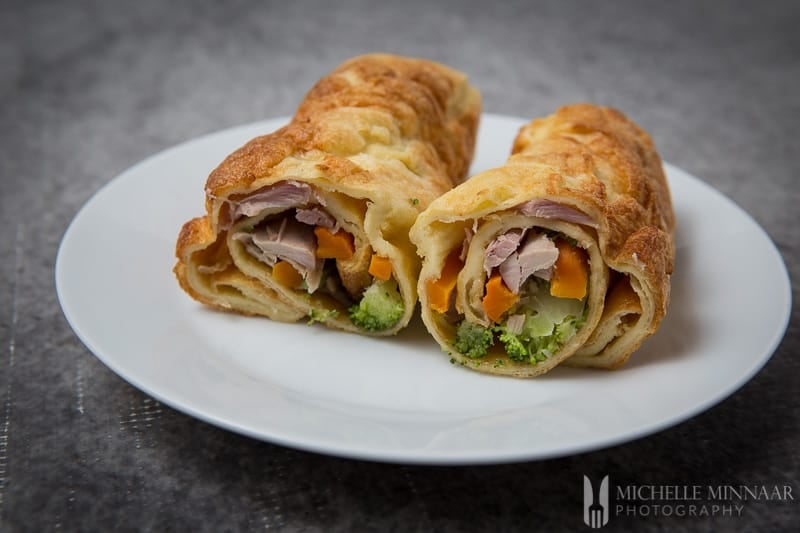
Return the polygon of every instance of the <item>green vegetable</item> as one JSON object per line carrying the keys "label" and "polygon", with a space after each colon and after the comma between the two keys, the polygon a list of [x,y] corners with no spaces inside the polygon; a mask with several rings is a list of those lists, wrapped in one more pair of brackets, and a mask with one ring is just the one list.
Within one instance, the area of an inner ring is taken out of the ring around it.
{"label": "green vegetable", "polygon": [[504,345],[508,356],[512,359],[518,361],[524,361],[529,358],[529,353],[526,344],[516,335],[503,330],[503,328],[497,328],[500,332],[499,339]]}
{"label": "green vegetable", "polygon": [[454,348],[459,352],[471,358],[478,358],[486,355],[488,351],[488,347],[494,343],[492,330],[469,322],[465,320],[457,328],[455,340],[453,344]]}
{"label": "green vegetable", "polygon": [[523,314],[525,318],[521,331],[517,333],[509,331],[505,322],[492,328],[486,328],[464,321],[458,326],[453,347],[460,353],[472,358],[478,358],[486,355],[489,347],[494,341],[495,334],[503,344],[509,358],[516,361],[535,365],[556,353],[575,333],[584,324],[586,312],[584,301],[554,297],[549,294],[549,283],[538,278],[529,280],[523,290],[519,302],[508,315]]}
{"label": "green vegetable", "polygon": [[510,359],[520,362],[536,364],[549,358],[560,349],[568,339],[572,337],[585,320],[585,304],[581,300],[553,297],[549,292],[549,282],[532,277],[524,286],[519,303],[509,312],[509,316],[516,314],[523,314],[525,319],[520,332],[509,332],[505,322],[493,328],[503,344]]}
{"label": "green vegetable", "polygon": [[571,314],[558,318],[555,323],[544,313],[534,311],[527,315],[521,332],[517,334],[508,331],[506,325],[500,325],[495,327],[509,357],[513,360],[533,364],[543,361],[550,357],[560,349],[568,339],[572,337],[585,320],[585,310],[581,309],[576,315]]}
{"label": "green vegetable", "polygon": [[318,322],[323,324],[329,319],[338,317],[338,310],[321,310],[311,309],[308,314],[309,319],[307,323],[310,325]]}
{"label": "green vegetable", "polygon": [[386,281],[376,280],[365,291],[360,303],[349,308],[350,318],[356,326],[367,331],[375,332],[385,330],[395,325],[400,319],[404,312],[404,305],[398,289],[397,283],[392,279]]}

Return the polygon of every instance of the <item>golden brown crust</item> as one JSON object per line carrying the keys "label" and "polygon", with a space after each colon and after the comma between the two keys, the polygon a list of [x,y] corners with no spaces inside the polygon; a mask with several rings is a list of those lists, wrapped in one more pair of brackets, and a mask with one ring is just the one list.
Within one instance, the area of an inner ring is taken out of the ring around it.
{"label": "golden brown crust", "polygon": [[[196,217],[186,222],[181,229],[176,244],[176,257],[180,258],[190,255],[192,251],[198,247],[198,243],[206,243],[214,241],[214,236],[207,217]],[[189,281],[186,269],[186,264],[182,261],[178,261],[173,270],[177,278],[182,289],[195,299],[207,305],[215,305],[211,300],[204,296],[194,289]]]}
{"label": "golden brown crust", "polygon": [[[674,246],[673,237],[675,221],[669,189],[660,158],[649,135],[617,110],[585,104],[563,107],[550,117],[533,122],[521,130],[515,142],[514,150],[528,155],[549,152],[553,139],[568,139],[578,143],[571,152],[593,160],[595,181],[603,186],[603,210],[606,223],[599,229],[600,243],[608,267],[633,276],[644,305],[640,320],[627,333],[594,353],[583,352],[569,359],[566,364],[573,366],[594,366],[606,368],[619,368],[647,337],[653,334],[666,313],[669,300],[670,277],[674,263]],[[568,165],[560,167],[562,173],[573,172],[574,168]]]}
{"label": "golden brown crust", "polygon": [[[633,276],[639,286],[640,298],[646,300],[643,315],[623,346],[606,346],[598,353],[574,357],[567,363],[576,366],[599,366],[615,368],[621,366],[646,338],[654,333],[666,313],[669,300],[670,278],[674,264],[674,236],[675,219],[669,189],[661,160],[649,135],[618,110],[586,104],[561,107],[553,116],[534,121],[522,128],[514,143],[513,152],[551,163],[560,156],[561,164],[554,165],[562,176],[586,172],[588,165],[593,169],[587,174],[594,183],[592,189],[602,189],[602,194],[594,198],[602,209],[604,222],[598,231],[604,258],[610,268]],[[564,144],[565,140],[575,142],[570,148]]]}
{"label": "golden brown crust", "polygon": [[[578,209],[598,223],[594,235],[605,265],[618,275],[629,276],[642,308],[639,320],[608,345],[597,344],[597,338],[589,338],[598,348],[597,352],[566,359],[566,364],[609,368],[621,365],[644,339],[655,331],[665,314],[669,300],[669,283],[674,261],[673,233],[675,222],[668,185],[660,160],[650,137],[618,110],[587,104],[578,104],[559,108],[554,115],[533,121],[521,128],[514,142],[512,154],[504,166],[486,171],[472,178],[439,198],[420,216],[412,230],[412,238],[424,259],[419,288],[426,325],[446,350],[451,351],[449,333],[434,320],[426,308],[425,284],[439,275],[443,257],[464,238],[456,231],[447,231],[448,226],[457,226],[461,230],[490,217],[509,218],[516,215],[515,207],[533,199],[545,199]],[[532,377],[542,370],[486,364],[476,367],[481,371]],[[603,329],[602,321],[584,327]]]}
{"label": "golden brown crust", "polygon": [[359,136],[345,137],[340,129],[326,127],[325,122],[331,119],[329,112],[349,108],[364,108],[387,113],[397,126],[402,137],[415,139],[430,145],[434,150],[428,156],[428,163],[435,167],[442,165],[440,193],[461,182],[466,176],[472,156],[479,114],[458,108],[461,104],[456,93],[463,90],[464,78],[462,74],[434,62],[381,54],[375,54],[351,59],[317,82],[306,96],[289,125],[271,134],[255,138],[229,156],[209,176],[205,189],[212,196],[224,196],[230,188],[247,189],[256,179],[268,176],[271,170],[288,156],[317,150],[332,155],[325,163],[335,177],[353,175],[352,168],[341,158],[360,152],[365,141]]}
{"label": "golden brown crust", "polygon": [[[675,223],[669,190],[661,160],[649,135],[618,110],[587,104],[576,104],[559,108],[556,113],[546,118],[535,120],[521,129],[514,143],[512,154],[525,154],[549,161],[560,156],[565,164],[557,165],[561,173],[586,172],[588,164],[593,166],[594,179],[603,186],[611,217],[615,217],[615,201],[632,199],[641,209],[637,214],[644,215],[635,222],[627,224],[629,235],[636,231],[629,226],[653,226],[672,234]],[[575,168],[574,161],[584,162],[579,168]],[[574,141],[575,145],[567,146],[563,141]]]}
{"label": "golden brown crust", "polygon": [[[229,246],[230,203],[256,190],[283,180],[309,183],[322,198],[334,203],[352,225],[350,229],[360,246],[352,265],[338,265],[351,292],[365,285],[365,273],[357,271],[372,250],[390,258],[407,310],[399,325],[385,333],[394,333],[409,321],[416,299],[415,283],[420,264],[406,233],[418,214],[431,201],[464,179],[471,161],[480,113],[480,97],[462,73],[430,61],[375,53],[351,59],[320,80],[307,94],[289,124],[274,132],[253,139],[227,157],[209,176],[206,183],[206,215],[185,224],[177,240],[175,273],[182,288],[194,298],[206,304],[250,314],[262,314],[278,320],[292,320],[325,307],[326,303],[307,303],[308,299],[272,281],[270,269],[245,264]],[[354,331],[345,314],[328,321],[331,326]],[[224,284],[219,273],[230,265],[240,276],[228,276]],[[265,299],[276,299],[274,310],[254,300]]]}

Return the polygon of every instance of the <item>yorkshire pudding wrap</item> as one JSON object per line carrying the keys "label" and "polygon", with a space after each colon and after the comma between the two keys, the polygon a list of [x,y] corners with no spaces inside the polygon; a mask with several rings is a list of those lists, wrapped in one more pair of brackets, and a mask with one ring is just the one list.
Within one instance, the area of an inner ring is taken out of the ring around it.
{"label": "yorkshire pudding wrap", "polygon": [[488,373],[527,377],[543,374],[563,361],[567,365],[612,368],[620,366],[658,326],[667,309],[674,256],[673,230],[675,222],[668,186],[659,156],[650,137],[620,112],[609,108],[583,104],[562,107],[549,117],[532,121],[520,130],[506,165],[478,174],[434,201],[412,227],[411,238],[424,260],[418,287],[424,324],[454,362]]}
{"label": "yorkshire pudding wrap", "polygon": [[480,96],[463,74],[435,62],[388,55],[368,55],[351,59],[317,82],[304,99],[290,123],[273,133],[255,138],[227,157],[209,176],[206,183],[206,215],[187,221],[177,239],[175,273],[181,286],[192,298],[215,308],[290,322],[304,318],[343,330],[376,335],[392,335],[407,324],[415,308],[420,261],[407,234],[419,213],[436,198],[463,180],[472,158],[480,111]]}

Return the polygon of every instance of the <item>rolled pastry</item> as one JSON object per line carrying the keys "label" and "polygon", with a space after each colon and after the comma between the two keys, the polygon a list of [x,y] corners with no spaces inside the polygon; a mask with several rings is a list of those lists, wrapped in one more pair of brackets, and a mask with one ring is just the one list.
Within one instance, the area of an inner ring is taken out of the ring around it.
{"label": "rolled pastry", "polygon": [[659,157],[649,136],[617,110],[581,103],[560,108],[554,115],[533,121],[520,130],[506,165],[478,174],[434,201],[412,227],[411,238],[424,260],[418,287],[424,324],[454,362],[488,373],[527,377],[539,375],[564,362],[569,365],[614,368],[620,366],[656,328],[666,313],[674,255],[673,237],[674,219],[669,190]]}
{"label": "rolled pastry", "polygon": [[418,215],[430,202],[463,180],[471,163],[480,111],[480,96],[462,73],[431,61],[376,54],[351,59],[317,82],[304,99],[290,123],[273,133],[255,138],[227,157],[209,176],[206,183],[206,215],[187,221],[177,239],[175,273],[182,288],[193,298],[215,308],[290,322],[304,318],[343,330],[376,335],[394,334],[408,323],[416,303],[420,262],[407,233]]}

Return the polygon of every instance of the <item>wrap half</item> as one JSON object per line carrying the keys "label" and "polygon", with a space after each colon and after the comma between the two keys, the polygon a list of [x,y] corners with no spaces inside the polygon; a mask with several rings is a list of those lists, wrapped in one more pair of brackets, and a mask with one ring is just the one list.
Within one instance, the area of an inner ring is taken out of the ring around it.
{"label": "wrap half", "polygon": [[407,233],[418,215],[430,202],[463,180],[471,162],[480,112],[480,96],[462,73],[431,61],[376,54],[352,58],[316,83],[289,124],[273,133],[255,138],[226,158],[209,176],[206,183],[206,215],[188,221],[180,231],[176,248],[177,262],[174,271],[182,288],[193,298],[215,308],[290,322],[304,318],[343,330],[376,335],[394,334],[408,323],[415,307],[420,262]]}
{"label": "wrap half", "polygon": [[617,110],[580,103],[558,109],[554,115],[533,121],[520,130],[506,165],[476,175],[434,201],[412,227],[411,238],[424,261],[418,287],[424,324],[453,361],[483,372],[524,377],[538,376],[563,362],[569,365],[614,368],[622,365],[643,340],[654,332],[666,313],[674,255],[674,217],[669,190],[660,159],[649,136]]}

